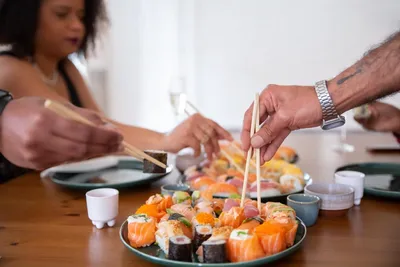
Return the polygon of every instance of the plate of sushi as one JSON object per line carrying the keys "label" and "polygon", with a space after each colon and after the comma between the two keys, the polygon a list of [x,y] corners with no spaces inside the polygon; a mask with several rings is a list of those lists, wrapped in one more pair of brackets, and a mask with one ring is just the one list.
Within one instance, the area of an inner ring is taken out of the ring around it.
{"label": "plate of sushi", "polygon": [[241,205],[241,199],[234,196],[224,199],[216,198],[211,200],[203,199],[197,190],[191,196],[188,192],[176,191],[171,195],[157,194],[149,197],[145,204],[139,207],[134,214],[130,215],[120,228],[120,238],[124,245],[135,254],[151,262],[167,266],[247,266],[260,265],[275,261],[291,254],[299,248],[306,236],[306,227],[291,207],[278,202],[264,202],[258,210],[257,201],[248,198],[243,200],[244,205]]}
{"label": "plate of sushi", "polygon": [[[198,164],[189,167],[183,171],[181,182],[189,186],[192,191],[199,190],[205,198],[220,197],[227,197],[232,194],[241,194],[243,189],[244,179],[244,172],[246,164],[246,156],[240,148],[240,145],[236,143],[224,143],[220,145],[221,147],[221,156],[211,161],[206,160]],[[270,200],[275,201],[285,201],[287,195],[302,192],[305,186],[312,182],[311,177],[293,162],[298,158],[296,151],[292,148],[288,147],[280,147],[272,160],[268,161],[260,167],[260,171],[261,197],[263,202]],[[246,190],[247,198],[255,199],[257,195],[256,170],[256,164],[252,158],[249,165],[248,181]]]}
{"label": "plate of sushi", "polygon": [[[162,178],[173,170],[173,165],[168,165],[166,169],[162,169],[157,166],[144,160],[143,162],[129,156],[104,156],[90,159],[83,161],[65,164],[50,168],[41,173],[41,178],[48,177],[55,183],[65,187],[77,189],[90,189],[106,187],[119,188],[134,186],[151,183],[156,181]],[[166,152],[163,161],[166,161]]]}

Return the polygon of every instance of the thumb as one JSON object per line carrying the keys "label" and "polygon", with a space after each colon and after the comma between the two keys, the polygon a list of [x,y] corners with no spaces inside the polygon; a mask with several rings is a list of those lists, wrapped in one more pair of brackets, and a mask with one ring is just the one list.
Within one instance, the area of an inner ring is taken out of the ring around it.
{"label": "thumb", "polygon": [[267,119],[260,129],[255,133],[251,139],[251,145],[255,148],[259,148],[269,144],[275,139],[277,135],[278,135],[288,126],[286,122],[281,117],[278,113],[276,113]]}

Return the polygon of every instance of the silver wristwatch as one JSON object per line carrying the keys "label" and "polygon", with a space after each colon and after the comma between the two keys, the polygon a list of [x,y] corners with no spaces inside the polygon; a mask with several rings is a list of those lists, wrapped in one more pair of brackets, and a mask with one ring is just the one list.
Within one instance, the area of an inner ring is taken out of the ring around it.
{"label": "silver wristwatch", "polygon": [[327,88],[326,82],[327,81],[324,80],[316,82],[315,86],[315,90],[317,94],[322,110],[323,120],[321,127],[323,130],[327,130],[342,126],[345,124],[345,118],[337,113]]}

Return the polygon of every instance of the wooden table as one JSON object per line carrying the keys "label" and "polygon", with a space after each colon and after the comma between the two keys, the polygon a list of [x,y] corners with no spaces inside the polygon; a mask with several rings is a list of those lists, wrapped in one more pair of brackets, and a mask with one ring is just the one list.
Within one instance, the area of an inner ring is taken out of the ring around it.
{"label": "wooden table", "polygon": [[[58,187],[46,179],[40,179],[37,174],[30,174],[13,180],[0,186],[0,266],[28,266],[32,267],[63,266],[155,266],[131,254],[119,240],[119,225],[132,213],[152,194],[159,192],[160,184],[175,182],[177,177],[175,172],[152,185],[120,191],[120,208],[116,227],[99,230],[93,227],[87,216],[84,191],[73,191]],[[308,229],[308,234],[302,247],[291,256],[277,262],[274,266],[330,266],[334,267],[341,266],[400,266],[400,202],[374,198],[365,196],[360,206],[352,208],[346,217],[336,218],[320,217],[316,225]],[[373,155],[366,153],[364,147],[369,144],[383,143],[395,143],[391,135],[354,133],[349,135],[349,142],[357,147],[353,154],[337,154],[330,147],[338,141],[338,135],[330,133],[315,133],[299,132],[290,136],[285,143],[293,146],[299,151],[300,157],[299,165],[310,174],[315,181],[332,181],[334,169],[346,163],[372,161],[400,162],[400,155]]]}

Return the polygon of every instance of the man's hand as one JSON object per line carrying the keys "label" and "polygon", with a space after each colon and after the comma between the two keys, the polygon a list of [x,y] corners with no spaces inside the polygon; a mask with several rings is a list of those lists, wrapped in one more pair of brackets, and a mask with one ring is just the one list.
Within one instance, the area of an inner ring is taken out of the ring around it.
{"label": "man's hand", "polygon": [[308,128],[320,125],[322,120],[322,110],[314,88],[310,86],[289,86],[269,85],[260,95],[259,109],[261,129],[250,139],[250,133],[253,103],[248,109],[245,114],[241,136],[241,140],[245,151],[251,146],[255,148],[261,148],[262,163],[271,159],[279,147],[291,131],[302,128]]}
{"label": "man's hand", "polygon": [[[61,117],[52,111],[45,108],[43,99],[32,97],[26,97],[11,101],[4,110],[1,117],[1,152],[8,160],[17,165],[22,167],[39,170],[70,161],[76,161],[91,157],[115,152],[120,150],[121,143],[123,138],[119,133],[102,126],[95,127],[86,125],[72,120]],[[98,126],[103,122],[97,114],[88,110],[74,108],[74,110],[92,121]]]}
{"label": "man's hand", "polygon": [[370,117],[366,119],[358,119],[357,117],[353,118],[367,130],[383,132],[391,132],[395,133],[400,134],[400,109],[388,104],[380,102],[374,102],[367,105],[371,113]]}

